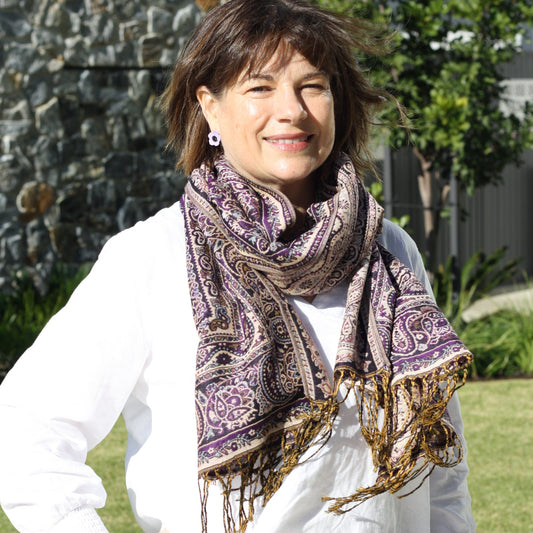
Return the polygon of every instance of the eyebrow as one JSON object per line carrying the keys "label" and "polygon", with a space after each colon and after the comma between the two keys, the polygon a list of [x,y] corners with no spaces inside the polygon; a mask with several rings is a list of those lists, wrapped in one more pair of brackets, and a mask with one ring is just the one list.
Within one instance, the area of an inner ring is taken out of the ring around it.
{"label": "eyebrow", "polygon": [[[274,75],[267,73],[252,73],[248,76],[247,76],[241,80],[240,84],[253,80],[257,80],[274,81]],[[314,78],[318,77],[322,77],[329,78],[327,74],[323,71],[314,71],[304,75],[302,79],[303,81]]]}

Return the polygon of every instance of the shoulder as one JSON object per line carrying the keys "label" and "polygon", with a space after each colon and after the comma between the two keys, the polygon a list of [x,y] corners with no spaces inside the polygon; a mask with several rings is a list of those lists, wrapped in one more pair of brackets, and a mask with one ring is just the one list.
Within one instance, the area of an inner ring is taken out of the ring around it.
{"label": "shoulder", "polygon": [[105,244],[92,268],[89,277],[94,283],[108,288],[113,293],[129,290],[134,286],[137,295],[144,294],[147,298],[153,284],[162,277],[168,278],[170,270],[180,279],[186,268],[184,227],[180,204],[176,203],[171,206],[163,209],[144,221],[138,222],[133,226],[118,233],[110,238]]}
{"label": "shoulder", "polygon": [[[160,211],[153,216],[111,237],[104,246],[90,272],[74,293],[71,301],[81,302],[78,308],[86,306],[89,301],[94,308],[99,308],[105,301],[106,313],[113,311],[118,321],[123,322],[126,316],[131,323],[133,316],[144,324],[146,331],[153,331],[154,322],[160,319],[161,310],[171,308],[170,301],[183,301],[188,292],[188,288],[183,221],[180,207],[178,203]],[[69,302],[69,309],[74,308]]]}
{"label": "shoulder", "polygon": [[411,268],[413,267],[413,260],[417,261],[419,257],[419,252],[416,244],[407,232],[402,228],[388,219],[383,219],[383,230],[378,240],[387,250],[399,259],[403,263]]}
{"label": "shoulder", "polygon": [[175,202],[172,206],[162,209],[150,218],[139,222],[130,228],[124,230],[110,238],[104,246],[99,256],[100,260],[113,256],[116,260],[127,261],[134,260],[145,262],[155,259],[161,255],[176,254],[183,255],[185,244],[183,218],[179,202]]}
{"label": "shoulder", "polygon": [[405,265],[412,270],[415,275],[424,285],[427,291],[432,294],[431,286],[427,277],[424,264],[416,243],[406,231],[402,228],[388,219],[383,219],[383,230],[378,240],[389,252],[400,260]]}

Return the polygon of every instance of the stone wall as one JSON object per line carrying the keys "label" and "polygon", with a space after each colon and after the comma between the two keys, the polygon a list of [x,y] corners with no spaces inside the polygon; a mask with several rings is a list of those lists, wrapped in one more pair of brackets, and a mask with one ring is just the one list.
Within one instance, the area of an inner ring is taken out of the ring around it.
{"label": "stone wall", "polygon": [[185,40],[197,23],[209,1],[196,3],[189,0],[0,0],[0,290],[9,290],[15,275],[23,271],[30,273],[39,289],[44,291],[53,264],[58,261],[72,265],[94,261],[103,244],[110,236],[177,200],[185,179],[173,170],[173,158],[164,154],[165,130],[156,101],[165,84],[166,76]]}

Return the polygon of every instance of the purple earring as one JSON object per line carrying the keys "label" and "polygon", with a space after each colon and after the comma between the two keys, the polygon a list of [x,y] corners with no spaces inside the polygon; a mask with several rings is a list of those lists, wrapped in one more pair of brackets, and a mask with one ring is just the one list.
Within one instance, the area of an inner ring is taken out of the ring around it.
{"label": "purple earring", "polygon": [[215,130],[212,130],[208,135],[208,139],[209,145],[214,146],[219,146],[221,142],[221,137],[219,132]]}

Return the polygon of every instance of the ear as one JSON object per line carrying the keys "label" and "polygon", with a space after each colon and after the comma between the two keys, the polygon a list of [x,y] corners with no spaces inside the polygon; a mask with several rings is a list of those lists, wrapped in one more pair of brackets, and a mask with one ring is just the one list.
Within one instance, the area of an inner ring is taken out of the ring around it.
{"label": "ear", "polygon": [[208,123],[211,130],[218,130],[218,122],[217,117],[218,101],[205,85],[199,86],[196,91],[196,96],[202,110],[203,114],[205,118]]}

